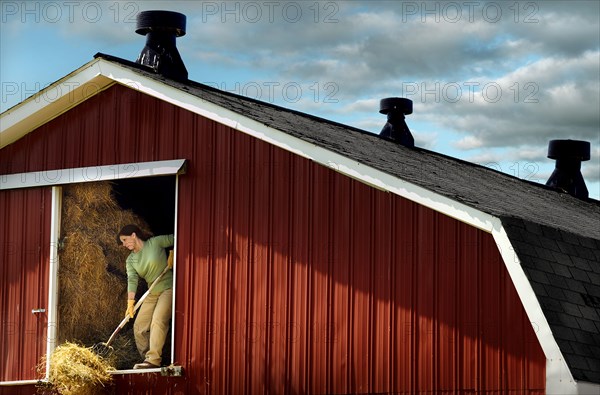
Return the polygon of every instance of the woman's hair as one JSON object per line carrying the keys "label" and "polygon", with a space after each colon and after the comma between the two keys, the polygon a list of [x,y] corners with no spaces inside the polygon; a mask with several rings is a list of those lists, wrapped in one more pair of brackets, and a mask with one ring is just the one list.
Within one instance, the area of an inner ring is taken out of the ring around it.
{"label": "woman's hair", "polygon": [[131,236],[134,232],[138,238],[144,241],[148,239],[146,235],[137,225],[129,224],[123,227],[118,233],[116,237],[117,244],[122,244],[121,239],[120,241],[120,236]]}

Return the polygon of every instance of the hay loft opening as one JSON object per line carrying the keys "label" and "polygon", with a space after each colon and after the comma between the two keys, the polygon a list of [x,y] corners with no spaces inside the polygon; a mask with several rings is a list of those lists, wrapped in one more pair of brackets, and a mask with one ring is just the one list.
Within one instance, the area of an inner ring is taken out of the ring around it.
{"label": "hay loft opening", "polygon": [[175,186],[176,180],[175,176],[163,176],[157,177],[134,178],[121,180],[114,182],[113,190],[118,203],[123,209],[132,211],[147,222],[150,228],[155,235],[174,233],[175,213]]}
{"label": "hay loft opening", "polygon": [[[127,278],[125,264],[129,251],[116,243],[115,236],[125,224],[136,223],[141,229],[154,235],[174,233],[176,186],[176,175],[167,176],[136,178],[113,181],[78,183],[63,186],[63,194],[61,214],[61,247],[59,255],[58,343],[72,342],[89,347],[107,340],[124,317],[127,295]],[[131,369],[135,363],[141,362],[135,343],[132,329],[134,320],[130,320],[113,342],[114,350],[111,362],[118,370]],[[163,365],[171,362],[171,343],[172,331],[169,331],[163,352]],[[145,282],[141,281],[138,287],[138,298],[147,290]]]}

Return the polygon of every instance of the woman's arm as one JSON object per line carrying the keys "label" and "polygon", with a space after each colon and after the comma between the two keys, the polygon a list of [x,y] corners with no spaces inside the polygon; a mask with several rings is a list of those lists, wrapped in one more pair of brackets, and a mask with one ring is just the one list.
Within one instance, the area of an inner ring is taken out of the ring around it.
{"label": "woman's arm", "polygon": [[168,235],[162,235],[154,237],[154,238],[156,242],[161,248],[165,248],[170,247],[174,245],[174,236],[175,235],[172,234]]}

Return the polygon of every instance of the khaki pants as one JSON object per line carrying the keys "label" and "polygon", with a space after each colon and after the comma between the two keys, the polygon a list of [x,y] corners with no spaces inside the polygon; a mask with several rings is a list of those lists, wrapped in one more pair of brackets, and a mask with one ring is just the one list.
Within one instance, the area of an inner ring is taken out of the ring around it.
{"label": "khaki pants", "polygon": [[137,348],[142,358],[147,362],[157,365],[161,364],[162,351],[166,338],[169,327],[169,320],[171,319],[172,307],[172,289],[168,289],[157,295],[152,294],[148,295],[139,309],[134,325],[134,334]]}

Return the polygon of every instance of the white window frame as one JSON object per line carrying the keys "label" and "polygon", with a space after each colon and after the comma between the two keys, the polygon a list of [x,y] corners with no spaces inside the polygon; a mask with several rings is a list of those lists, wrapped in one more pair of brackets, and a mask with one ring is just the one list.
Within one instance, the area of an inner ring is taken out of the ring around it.
{"label": "white window frame", "polygon": [[[56,347],[57,333],[58,287],[58,272],[59,264],[58,249],[60,232],[62,201],[62,185],[87,182],[112,181],[123,179],[175,175],[174,233],[175,237],[174,249],[173,282],[173,289],[176,289],[177,248],[178,204],[179,176],[185,173],[186,160],[182,159],[172,160],[144,162],[62,169],[0,175],[0,189],[4,190],[37,187],[51,187],[52,191],[50,230],[49,272],[47,313],[48,317],[47,330],[46,355],[51,355]],[[171,337],[171,365],[175,360],[175,318],[176,294],[174,291],[172,304]],[[39,380],[0,381],[0,386],[23,385],[36,384]],[[161,372],[160,368],[153,369],[129,370],[117,370],[112,374],[147,373],[153,371]],[[46,376],[43,380],[48,381],[49,363],[49,357],[46,362]]]}

